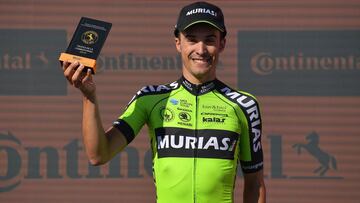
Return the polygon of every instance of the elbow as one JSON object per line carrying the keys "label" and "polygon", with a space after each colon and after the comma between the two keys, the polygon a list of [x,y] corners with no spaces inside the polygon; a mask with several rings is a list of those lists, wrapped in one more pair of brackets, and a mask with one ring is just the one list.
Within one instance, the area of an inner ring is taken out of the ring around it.
{"label": "elbow", "polygon": [[99,166],[105,164],[107,161],[102,158],[99,156],[89,156],[89,161],[91,165],[95,166]]}
{"label": "elbow", "polygon": [[103,162],[100,161],[95,159],[89,159],[90,164],[93,166],[98,166],[103,165]]}

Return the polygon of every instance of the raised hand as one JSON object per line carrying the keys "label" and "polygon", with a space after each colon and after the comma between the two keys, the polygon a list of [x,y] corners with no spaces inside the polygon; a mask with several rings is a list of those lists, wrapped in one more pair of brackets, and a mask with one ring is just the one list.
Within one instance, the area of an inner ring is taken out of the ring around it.
{"label": "raised hand", "polygon": [[96,87],[95,82],[94,83],[92,76],[90,68],[89,70],[88,68],[87,72],[83,72],[85,66],[77,61],[76,61],[72,63],[68,62],[64,62],[62,67],[63,69],[65,78],[68,80],[71,85],[77,88],[82,92],[84,96],[90,99],[94,98],[95,96]]}

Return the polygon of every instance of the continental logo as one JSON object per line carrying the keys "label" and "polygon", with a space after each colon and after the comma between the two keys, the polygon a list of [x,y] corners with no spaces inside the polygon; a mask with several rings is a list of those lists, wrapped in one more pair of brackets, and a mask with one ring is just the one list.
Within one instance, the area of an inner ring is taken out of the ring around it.
{"label": "continental logo", "polygon": [[352,54],[345,56],[308,56],[301,52],[294,54],[286,55],[282,56],[269,52],[260,52],[255,54],[251,58],[251,68],[253,72],[257,74],[262,76],[272,74],[278,72],[294,72],[317,71],[360,71],[360,56],[356,56]]}
{"label": "continental logo", "polygon": [[[46,146],[28,145],[19,138],[10,132],[0,132],[0,164],[1,168],[0,179],[0,195],[14,190],[20,187],[23,183],[31,185],[34,182],[46,184],[50,181],[56,181],[60,182],[72,180],[78,181],[79,180],[110,179],[129,178],[143,178],[145,174],[150,177],[152,176],[151,160],[152,154],[150,149],[142,155],[135,147],[127,146],[124,151],[115,156],[105,168],[101,166],[92,166],[87,160],[83,158],[85,156],[81,141],[77,139],[70,140],[59,147],[53,142],[48,142]],[[127,164],[121,161],[122,154],[129,158]],[[140,156],[147,161],[145,164],[140,164]],[[145,168],[141,170],[140,165],[143,165]],[[57,147],[52,146],[54,143]]]}
{"label": "continental logo", "polygon": [[312,171],[322,177],[325,176],[329,169],[337,170],[337,162],[336,158],[332,155],[326,152],[319,146],[320,138],[319,134],[315,131],[310,133],[306,136],[307,143],[297,143],[292,146],[296,151],[298,155],[300,155],[302,150],[306,151],[318,161],[319,167],[313,170],[315,171]]}
{"label": "continental logo", "polygon": [[27,51],[29,52],[19,52],[15,54],[8,52],[7,54],[6,52],[1,54],[0,57],[0,70],[12,71],[29,70],[34,69],[34,63],[37,63],[41,65],[37,67],[40,68],[47,69],[49,64],[49,58],[45,52],[46,51],[33,52]]}
{"label": "continental logo", "polygon": [[360,30],[347,30],[285,31],[239,31],[238,34],[238,87],[242,90],[247,91],[259,96],[360,96],[360,82],[359,78],[360,70],[360,54],[359,50],[360,44]]}
{"label": "continental logo", "polygon": [[66,46],[66,32],[63,30],[48,30],[40,29],[36,30],[26,29],[0,29],[0,42],[2,46],[0,48],[0,95],[30,95],[34,96],[41,95],[65,95],[67,90],[67,84],[66,80],[63,76],[61,68],[59,68],[59,63],[58,58],[61,51],[62,47]]}
{"label": "continental logo", "polygon": [[[91,166],[88,161],[83,158],[85,156],[82,141],[78,139],[69,140],[61,146],[49,140],[45,146],[41,145],[29,145],[20,138],[27,135],[18,136],[10,132],[0,132],[0,160],[1,164],[0,183],[0,195],[5,195],[9,192],[14,192],[23,184],[31,185],[33,183],[47,184],[47,181],[54,181],[61,184],[70,181],[88,180],[92,182],[95,180],[115,180],[131,178],[132,179],[143,179],[146,177],[152,177],[153,173],[152,166],[152,150],[148,149],[145,153],[144,151],[132,146],[128,146],[120,153],[113,158],[107,166]],[[269,158],[267,164],[272,167],[265,167],[265,175],[266,179],[285,180],[290,181],[295,180],[294,183],[299,179],[313,180],[317,182],[325,183],[329,180],[344,180],[343,171],[344,167],[334,167],[340,163],[351,163],[345,160],[336,159],[334,154],[330,153],[326,146],[323,146],[323,141],[327,137],[318,135],[311,135],[316,133],[309,133],[304,140],[297,143],[292,143],[287,140],[292,134],[275,135],[271,134],[266,136],[264,140],[268,145],[269,151],[267,154]],[[231,158],[235,148],[230,149],[230,145],[227,137],[232,140],[238,136],[225,131],[215,131],[209,136],[214,137],[216,133],[223,136],[210,141],[202,137],[202,144],[192,141],[201,139],[185,138],[196,131],[180,131],[175,128],[165,130],[157,129],[157,135],[161,141],[159,153],[162,157],[179,155],[184,156],[190,156],[197,147],[202,148],[197,151],[202,156],[210,156],[210,152],[214,151],[217,157],[227,157]],[[309,166],[308,170],[305,174],[296,170],[286,170],[285,163],[300,163],[297,155],[310,157],[309,161],[301,163]],[[173,136],[177,133],[182,135],[183,145],[188,146],[186,150],[171,147],[179,145],[179,137]],[[287,159],[283,147],[289,148],[293,147],[294,159]],[[260,166],[261,162],[242,166],[245,170],[251,170]],[[356,171],[356,165],[350,164],[352,171]],[[206,132],[200,132],[200,136],[205,138]],[[241,176],[242,174],[239,169],[236,175]],[[127,162],[122,159],[126,157]],[[166,139],[164,134],[168,134]]]}
{"label": "continental logo", "polygon": [[[180,55],[147,55],[131,52],[127,52],[117,55],[100,55],[97,59],[97,73],[105,72],[109,71],[113,72],[126,70],[137,71],[160,71],[167,70],[176,71],[181,70],[182,66],[182,61]],[[220,70],[224,69],[224,65],[222,61],[219,60],[217,67]]]}

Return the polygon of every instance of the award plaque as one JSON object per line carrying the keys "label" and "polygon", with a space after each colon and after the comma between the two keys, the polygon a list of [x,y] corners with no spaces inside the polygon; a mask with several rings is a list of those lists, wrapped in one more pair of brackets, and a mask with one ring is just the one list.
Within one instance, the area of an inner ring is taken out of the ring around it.
{"label": "award plaque", "polygon": [[78,61],[86,67],[84,70],[91,69],[92,74],[96,74],[96,60],[103,46],[109,32],[111,28],[112,24],[107,22],[102,21],[84,17],[82,17],[76,29],[65,53],[61,53],[59,59],[61,63],[65,61],[73,62],[74,61]]}

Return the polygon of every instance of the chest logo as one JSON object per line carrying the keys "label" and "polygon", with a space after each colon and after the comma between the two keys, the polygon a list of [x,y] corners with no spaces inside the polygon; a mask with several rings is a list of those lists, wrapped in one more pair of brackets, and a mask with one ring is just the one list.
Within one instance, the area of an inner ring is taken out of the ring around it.
{"label": "chest logo", "polygon": [[170,109],[165,107],[160,110],[160,115],[163,120],[167,122],[169,122],[173,120],[174,118],[174,112]]}
{"label": "chest logo", "polygon": [[225,118],[211,117],[203,117],[203,123],[223,123],[225,122]]}
{"label": "chest logo", "polygon": [[181,112],[180,114],[179,112],[179,119],[184,122],[189,122],[191,119],[191,117],[189,113],[185,112]]}

